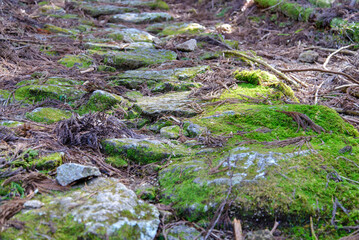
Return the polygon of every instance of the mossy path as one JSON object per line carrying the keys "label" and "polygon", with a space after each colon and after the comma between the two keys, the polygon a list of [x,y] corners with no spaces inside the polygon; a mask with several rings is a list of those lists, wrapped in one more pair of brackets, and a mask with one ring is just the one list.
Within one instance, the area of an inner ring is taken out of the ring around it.
{"label": "mossy path", "polygon": [[[251,44],[224,38],[232,30],[230,25],[191,21],[180,15],[176,4],[168,4],[161,0],[95,0],[73,0],[22,4],[40,24],[30,23],[33,28],[26,36],[30,39],[39,39],[40,43],[32,46],[40,60],[46,59],[47,66],[34,67],[29,74],[0,85],[0,102],[3,106],[0,119],[0,184],[0,204],[15,197],[26,198],[26,188],[21,181],[5,181],[13,175],[40,172],[53,179],[56,174],[56,168],[65,163],[75,161],[80,164],[98,167],[103,177],[112,177],[109,184],[102,179],[89,190],[82,186],[63,193],[59,192],[36,194],[34,198],[45,205],[37,210],[21,211],[9,220],[23,221],[24,226],[6,225],[1,233],[2,239],[194,239],[204,229],[210,229],[215,218],[222,216],[214,228],[223,240],[232,237],[232,220],[241,219],[243,233],[248,237],[262,232],[261,239],[328,239],[338,239],[356,230],[359,223],[359,131],[332,109],[325,105],[308,104],[303,86],[315,87],[309,79],[301,88],[292,85],[254,61],[225,53],[226,49],[249,50],[241,52],[255,59],[270,61],[250,50]],[[101,120],[82,133],[84,138],[61,141],[65,136],[56,135],[61,125],[70,133],[77,130],[76,121],[100,112],[111,121],[111,127],[123,130],[121,136],[114,133],[91,135],[101,124]],[[286,3],[278,8],[291,19],[308,20],[313,9],[297,7],[297,11],[291,11],[294,3]],[[112,211],[105,201],[121,202],[121,211]],[[255,1],[259,6],[270,7],[276,5],[278,1]],[[0,68],[8,77],[12,74],[10,64]],[[273,232],[256,230],[271,229],[275,222],[280,222],[278,229]],[[252,24],[259,26],[261,19],[251,18]],[[193,48],[186,40],[196,40]],[[80,205],[87,205],[88,213]],[[69,208],[66,201],[73,201]]]}

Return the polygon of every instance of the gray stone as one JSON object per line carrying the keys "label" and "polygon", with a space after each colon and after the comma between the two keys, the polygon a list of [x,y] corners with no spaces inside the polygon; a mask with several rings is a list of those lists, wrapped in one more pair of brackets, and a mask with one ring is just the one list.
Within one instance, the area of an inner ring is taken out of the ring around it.
{"label": "gray stone", "polygon": [[188,126],[184,129],[187,131],[189,137],[195,137],[200,135],[205,132],[206,132],[207,129],[206,128],[190,122]]}
{"label": "gray stone", "polygon": [[[39,222],[31,222],[24,231],[34,231],[34,228],[39,225],[40,220],[46,222],[56,219],[68,221],[70,215],[73,222],[84,223],[86,232],[94,234],[99,239],[116,239],[120,236],[122,237],[118,239],[137,239],[152,240],[155,236],[160,222],[159,217],[159,213],[156,207],[138,199],[135,193],[120,182],[120,180],[113,178],[98,178],[90,181],[85,185],[75,190],[59,194],[44,196],[49,203],[40,209],[30,210],[26,212],[27,215],[39,215],[43,217],[37,218]],[[45,234],[48,229],[38,231]],[[83,237],[81,236],[72,236],[75,237]],[[20,215],[25,213],[21,212]]]}
{"label": "gray stone", "polygon": [[193,100],[189,99],[188,96],[190,92],[181,92],[177,93],[171,93],[156,97],[146,97],[139,99],[136,105],[137,109],[138,108],[142,115],[152,117],[157,117],[165,115],[171,115],[179,117],[191,117],[196,115],[200,113],[190,106],[191,103],[193,103]]}
{"label": "gray stone", "polygon": [[123,43],[117,44],[97,43],[86,43],[84,44],[85,48],[90,49],[99,49],[99,48],[103,49],[116,50],[120,51],[129,50],[141,49],[148,48],[155,48],[153,43],[145,42],[134,42],[132,43]]}
{"label": "gray stone", "polygon": [[126,22],[139,24],[144,23],[160,22],[172,20],[173,18],[170,14],[163,12],[146,12],[142,13],[129,13],[119,14],[112,16],[108,21],[116,23],[121,22]]}
{"label": "gray stone", "polygon": [[310,50],[302,52],[299,56],[298,61],[309,63],[313,63],[318,59],[319,55],[318,53],[312,50]]}
{"label": "gray stone", "polygon": [[190,52],[190,51],[194,51],[197,47],[197,41],[195,39],[191,39],[187,41],[177,45],[176,48],[177,49],[181,51]]}
{"label": "gray stone", "polygon": [[108,28],[104,30],[108,32],[107,37],[111,38],[115,40],[122,40],[128,43],[137,42],[153,42],[157,41],[158,38],[147,32],[136,28],[126,28],[118,29]]}
{"label": "gray stone", "polygon": [[178,22],[180,23],[170,23],[172,24],[166,23],[156,23],[151,25],[146,28],[146,30],[153,33],[157,33],[160,36],[166,36],[184,34],[197,34],[204,31],[206,28],[203,26],[197,23],[184,23]]}
{"label": "gray stone", "polygon": [[57,168],[57,175],[56,179],[59,184],[63,186],[66,186],[74,181],[93,176],[100,176],[101,174],[98,168],[97,167],[87,166],[82,165],[74,163],[66,163]]}
{"label": "gray stone", "polygon": [[104,59],[104,63],[115,67],[118,69],[126,70],[135,69],[142,67],[148,66],[154,64],[158,64],[177,59],[177,54],[171,51],[159,49],[142,49],[140,50],[131,51],[125,52],[114,52],[107,54],[105,54]]}
{"label": "gray stone", "polygon": [[202,73],[208,70],[210,68],[207,66],[195,66],[197,67],[185,68],[180,68],[161,70],[133,70],[127,71],[116,76],[111,78],[116,85],[120,85],[125,86],[131,89],[140,89],[140,87],[144,82],[152,91],[156,92],[156,88],[160,88],[159,83],[168,84],[172,83],[184,86],[180,84],[187,84],[189,83],[184,81],[193,79],[197,74]]}
{"label": "gray stone", "polygon": [[161,137],[171,139],[177,139],[179,137],[180,127],[176,125],[172,126],[164,127],[160,129],[160,133]]}
{"label": "gray stone", "polygon": [[35,209],[43,207],[45,204],[38,200],[28,200],[30,201],[26,201],[23,206],[25,210],[31,209]]}
{"label": "gray stone", "polygon": [[200,232],[193,227],[190,227],[186,225],[182,224],[183,225],[177,225],[173,227],[168,230],[168,240],[191,240],[196,239],[201,240],[205,238],[202,236],[200,236]]}
{"label": "gray stone", "polygon": [[122,7],[111,5],[95,5],[85,4],[87,5],[82,5],[81,7],[84,11],[86,13],[93,17],[97,17],[101,15],[109,15],[125,13],[130,12],[138,12],[140,11],[136,8]]}
{"label": "gray stone", "polygon": [[266,229],[267,230],[261,230],[250,232],[248,232],[245,238],[245,240],[275,240],[274,236],[270,233],[270,231]]}

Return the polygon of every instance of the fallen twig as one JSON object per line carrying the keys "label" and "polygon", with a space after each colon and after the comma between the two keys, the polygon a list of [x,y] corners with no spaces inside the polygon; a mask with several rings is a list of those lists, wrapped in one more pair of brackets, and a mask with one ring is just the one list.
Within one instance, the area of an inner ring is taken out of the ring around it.
{"label": "fallen twig", "polygon": [[318,239],[315,233],[314,228],[312,217],[310,217],[310,222],[311,230],[312,238],[316,240],[318,240]]}
{"label": "fallen twig", "polygon": [[316,71],[330,73],[344,76],[350,80],[351,81],[355,83],[359,84],[359,81],[355,79],[351,76],[345,73],[336,71],[329,70],[318,68],[304,68],[302,69],[278,69],[282,72],[299,72],[312,71]]}
{"label": "fallen twig", "polygon": [[259,59],[252,57],[249,56],[241,52],[233,50],[226,50],[222,52],[226,53],[236,55],[258,63],[262,65],[268,69],[272,71],[277,75],[283,79],[288,83],[290,83],[299,88],[298,83],[302,85],[303,86],[307,87],[309,86],[305,83],[301,81],[296,81],[291,79],[284,74],[279,70],[278,70],[271,66],[267,63]]}
{"label": "fallen twig", "polygon": [[233,223],[234,227],[234,240],[242,240],[244,239],[242,233],[242,228],[240,220],[234,219]]}
{"label": "fallen twig", "polygon": [[350,44],[350,45],[342,47],[335,51],[330,54],[327,58],[323,65],[323,68],[326,69],[327,69],[326,67],[330,60],[333,56],[341,51],[350,47],[354,46],[354,44]]}

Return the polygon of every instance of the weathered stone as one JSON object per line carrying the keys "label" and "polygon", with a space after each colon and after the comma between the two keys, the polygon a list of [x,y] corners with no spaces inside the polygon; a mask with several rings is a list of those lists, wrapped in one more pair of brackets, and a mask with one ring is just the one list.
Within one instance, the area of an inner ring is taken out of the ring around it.
{"label": "weathered stone", "polygon": [[105,54],[104,63],[115,67],[118,69],[128,70],[143,67],[154,64],[157,64],[165,62],[174,60],[177,58],[177,54],[171,51],[166,50],[148,49],[141,49],[143,50],[138,50],[125,52],[121,52],[117,53],[113,52],[109,54]]}
{"label": "weathered stone", "polygon": [[112,29],[110,28],[105,30],[109,32],[106,36],[115,40],[122,40],[128,43],[137,42],[155,42],[157,38],[151,34],[145,31],[137,29],[138,28],[132,28]]}
{"label": "weathered stone", "polygon": [[108,20],[111,22],[117,23],[118,22],[126,22],[139,24],[144,23],[160,22],[172,20],[173,18],[170,14],[163,12],[146,12],[142,13],[130,13],[118,14],[113,16]]}
{"label": "weathered stone", "polygon": [[[65,232],[65,237],[68,230],[64,224],[68,226],[78,226],[76,230],[69,237],[89,239],[135,239],[152,240],[155,236],[160,222],[159,217],[159,213],[156,207],[138,199],[135,193],[124,186],[118,179],[110,178],[98,178],[90,181],[85,185],[72,191],[59,194],[44,195],[41,199],[45,199],[48,203],[40,209],[28,210],[19,213],[13,218],[21,220],[24,216],[27,219],[31,218],[31,222],[27,222],[26,228],[19,232],[14,232],[11,239],[25,239],[24,237],[32,236],[36,226],[42,225],[41,229],[36,229],[36,233],[45,235],[52,230],[57,237],[59,232]],[[42,223],[44,222],[52,222],[51,226]]]}
{"label": "weathered stone", "polygon": [[40,208],[45,205],[43,204],[45,203],[40,202],[42,201],[36,200],[28,200],[30,201],[26,201],[23,206],[25,210],[26,209],[35,209]]}
{"label": "weathered stone", "polygon": [[250,232],[248,232],[245,238],[245,240],[275,240],[276,238],[272,235],[270,231],[266,229],[267,230],[261,230]]}
{"label": "weathered stone", "polygon": [[171,93],[156,97],[146,97],[139,99],[136,105],[142,115],[150,117],[159,117],[165,115],[172,115],[180,117],[189,117],[197,115],[199,113],[189,105],[194,101],[188,98],[189,92],[180,92],[178,93]]}
{"label": "weathered stone", "polygon": [[153,43],[145,42],[134,42],[132,43],[125,43],[117,44],[97,43],[88,43],[84,44],[85,48],[90,49],[99,49],[110,50],[116,50],[120,51],[129,50],[141,49],[150,48],[154,48],[154,44]]}
{"label": "weathered stone", "polygon": [[313,63],[318,59],[319,55],[318,53],[312,50],[307,50],[309,51],[305,51],[300,54],[298,58],[298,61],[309,63]]}
{"label": "weathered stone", "polygon": [[153,33],[158,33],[158,35],[162,36],[166,36],[184,34],[197,34],[204,31],[206,28],[203,26],[197,23],[175,23],[171,24],[167,23],[156,23],[147,27],[146,30]]}
{"label": "weathered stone", "polygon": [[[161,70],[133,70],[127,71],[116,76],[110,78],[110,80],[113,80],[114,84],[119,85],[125,86],[131,89],[139,89],[142,84],[146,83],[147,87],[155,92],[165,92],[161,90],[161,85],[156,85],[160,83],[173,84],[178,84],[180,87],[185,85],[189,85],[194,86],[194,83],[182,82],[186,80],[190,80],[200,73],[206,72],[209,68],[208,66],[196,66],[198,67],[186,68],[180,68]],[[155,89],[160,89],[159,91]]]}
{"label": "weathered stone", "polygon": [[42,122],[50,124],[56,122],[66,119],[70,118],[72,114],[70,111],[63,110],[55,108],[47,108],[39,107],[41,108],[37,108],[30,112],[26,113],[26,118],[36,122]]}
{"label": "weathered stone", "polygon": [[70,101],[78,99],[82,96],[85,92],[72,87],[53,85],[29,85],[31,86],[26,86],[18,88],[15,92],[15,97],[20,100],[26,99],[30,100],[41,101],[45,100],[47,98],[59,100],[64,101]]}
{"label": "weathered stone", "polygon": [[49,5],[45,4],[47,5],[42,5],[39,9],[42,14],[47,15],[53,14],[56,15],[62,15],[66,14],[66,11],[62,8],[58,6],[54,5]]}
{"label": "weathered stone", "polygon": [[82,110],[83,112],[94,111],[104,111],[109,109],[118,104],[121,104],[124,100],[122,97],[102,90],[97,90],[93,92],[88,101],[83,107]]}
{"label": "weathered stone", "polygon": [[86,166],[74,163],[66,163],[57,168],[57,175],[56,179],[59,184],[63,186],[66,186],[71,183],[78,180],[89,177],[94,176],[100,176],[101,174],[98,168],[90,166]]}
{"label": "weathered stone", "polygon": [[169,142],[159,141],[160,140],[142,139],[123,138],[119,139],[109,139],[102,141],[102,146],[105,152],[110,155],[119,155],[124,156],[133,161],[140,163],[149,163],[159,161],[165,159],[171,155],[174,157],[179,157],[188,154],[185,149],[181,146],[175,145]]}
{"label": "weathered stone", "polygon": [[179,137],[180,127],[176,125],[172,126],[164,127],[160,129],[160,133],[161,137],[171,139],[177,139]]}
{"label": "weathered stone", "polygon": [[86,13],[93,17],[97,17],[101,15],[109,15],[125,13],[130,12],[139,12],[138,8],[122,7],[111,5],[95,5],[85,4],[87,5],[82,5],[81,7],[84,11]]}
{"label": "weathered stone", "polygon": [[191,39],[187,41],[177,45],[176,48],[177,49],[181,51],[190,52],[190,51],[194,51],[197,47],[197,41],[195,39]]}
{"label": "weathered stone", "polygon": [[186,125],[185,124],[184,131],[185,129],[189,137],[195,137],[205,132],[206,132],[206,128],[204,127],[199,126],[198,124],[193,124],[195,123],[188,122],[186,127]]}
{"label": "weathered stone", "polygon": [[87,68],[93,64],[93,59],[90,57],[86,55],[82,54],[79,55],[66,55],[58,61],[61,64],[67,67],[68,67]]}
{"label": "weathered stone", "polygon": [[196,239],[200,240],[204,239],[204,237],[199,235],[201,235],[202,234],[193,227],[190,227],[186,225],[182,224],[184,225],[176,225],[168,230],[168,234],[167,236],[168,240],[191,240]]}

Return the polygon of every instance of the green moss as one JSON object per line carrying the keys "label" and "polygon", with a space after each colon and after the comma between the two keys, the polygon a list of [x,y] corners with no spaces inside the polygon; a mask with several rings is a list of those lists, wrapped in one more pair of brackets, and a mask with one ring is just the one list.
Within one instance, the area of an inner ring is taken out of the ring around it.
{"label": "green moss", "polygon": [[87,113],[91,111],[105,111],[110,109],[116,105],[121,104],[125,104],[125,103],[124,99],[120,96],[106,92],[101,90],[98,90],[94,92],[93,93],[88,101],[78,112],[82,114]]}
{"label": "green moss", "polygon": [[126,160],[119,156],[110,156],[108,157],[107,157],[105,161],[113,166],[117,168],[121,167],[125,167],[128,166],[128,162]]}
{"label": "green moss", "polygon": [[105,65],[99,65],[97,69],[99,71],[112,72],[116,72],[116,69],[113,67]]}
{"label": "green moss", "polygon": [[197,23],[175,23],[177,24],[173,24],[166,26],[163,27],[162,31],[159,32],[158,35],[163,36],[167,36],[185,34],[197,34],[204,31],[205,29],[205,27]]}
{"label": "green moss", "polygon": [[256,3],[260,6],[266,8],[274,6],[276,6],[277,11],[278,10],[287,16],[295,20],[306,21],[308,21],[310,17],[314,10],[313,8],[301,6],[301,5],[297,3],[293,3],[285,1],[275,0],[255,0]]}
{"label": "green moss", "polygon": [[330,24],[333,30],[337,32],[339,32],[339,34],[356,42],[359,42],[359,23],[357,22],[349,22],[349,21],[338,18],[333,18]]}
{"label": "green moss", "polygon": [[270,87],[277,90],[281,93],[279,96],[282,94],[298,102],[298,100],[295,96],[293,90],[287,85],[278,79],[277,78],[276,76],[269,73],[265,71],[258,70],[254,71],[250,71],[244,70],[240,72],[235,70],[234,74],[237,80],[247,82],[256,85],[258,85]]}
{"label": "green moss", "polygon": [[165,10],[169,10],[169,8],[168,4],[164,1],[160,0],[156,0],[155,2],[151,2],[147,4],[151,9],[158,9]]}
{"label": "green moss", "polygon": [[35,165],[35,168],[39,170],[52,170],[61,165],[62,163],[62,159],[64,155],[65,154],[61,152],[58,152],[43,156],[33,162],[33,165]]}
{"label": "green moss", "polygon": [[60,109],[54,108],[38,108],[30,112],[26,113],[26,118],[28,118],[28,119],[36,122],[40,122],[49,124],[70,118],[72,114],[70,111],[65,111]]}
{"label": "green moss", "polygon": [[11,127],[9,128],[17,127],[23,125],[23,123],[22,122],[14,121],[0,121],[0,126]]}
{"label": "green moss", "polygon": [[3,98],[3,99],[7,99],[9,97],[10,93],[10,92],[6,90],[0,89],[0,99]]}
{"label": "green moss", "polygon": [[55,33],[60,33],[72,35],[76,35],[78,31],[72,30],[61,28],[51,24],[45,24],[45,28],[44,29],[50,32]]}
{"label": "green moss", "polygon": [[74,66],[78,68],[86,68],[90,67],[93,63],[93,59],[88,56],[84,55],[66,55],[58,61],[61,64],[67,67],[74,67]]}

